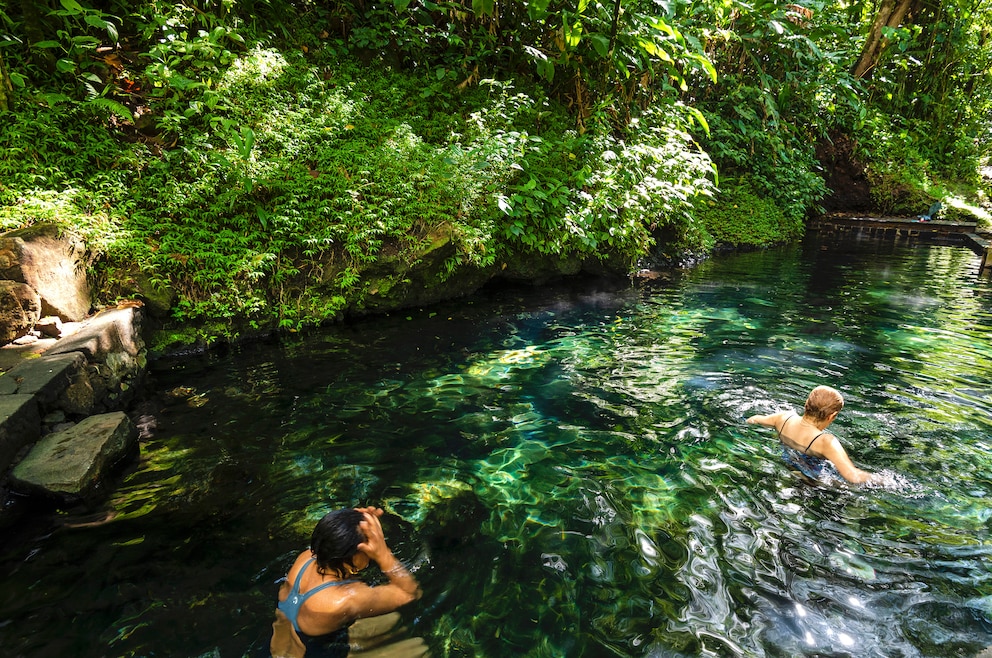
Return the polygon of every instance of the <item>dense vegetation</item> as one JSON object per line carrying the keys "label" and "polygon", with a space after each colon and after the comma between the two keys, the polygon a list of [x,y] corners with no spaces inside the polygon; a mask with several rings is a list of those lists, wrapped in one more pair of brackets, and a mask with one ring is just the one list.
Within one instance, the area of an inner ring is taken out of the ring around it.
{"label": "dense vegetation", "polygon": [[300,327],[435,285],[590,268],[626,273],[646,259],[678,259],[705,253],[718,244],[759,245],[796,239],[828,193],[821,154],[824,146],[845,144],[871,184],[875,209],[918,214],[937,198],[956,208],[981,202],[979,168],[989,149],[992,100],[992,27],[987,0],[883,0],[878,3],[596,0],[349,1],[287,0],[9,0],[0,10],[0,226],[6,229],[48,220],[83,234],[93,247],[102,300],[138,295],[176,322],[211,321],[226,327]]}

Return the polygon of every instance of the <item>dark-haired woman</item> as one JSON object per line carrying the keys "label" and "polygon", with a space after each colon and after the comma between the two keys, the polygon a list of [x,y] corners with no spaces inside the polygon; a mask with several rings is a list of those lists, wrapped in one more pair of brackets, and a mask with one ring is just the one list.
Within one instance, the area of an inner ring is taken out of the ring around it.
{"label": "dark-haired woman", "polygon": [[[313,533],[310,549],[303,552],[297,557],[278,593],[277,615],[271,649],[272,656],[301,656],[304,651],[307,658],[336,658],[346,656],[349,650],[348,627],[355,620],[389,613],[419,597],[419,587],[413,576],[395,557],[385,541],[379,518],[384,512],[378,508],[365,508],[337,510],[326,515],[319,521]],[[388,579],[388,583],[372,587],[352,577],[374,561]]]}

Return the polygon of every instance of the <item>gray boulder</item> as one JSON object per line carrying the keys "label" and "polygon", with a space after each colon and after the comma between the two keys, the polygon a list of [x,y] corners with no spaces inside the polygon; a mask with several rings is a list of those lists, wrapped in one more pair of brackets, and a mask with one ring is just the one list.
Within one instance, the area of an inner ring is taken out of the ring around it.
{"label": "gray boulder", "polygon": [[41,300],[39,294],[30,286],[24,283],[7,280],[0,280],[0,343],[8,343],[25,335],[32,330],[41,315]]}
{"label": "gray boulder", "polygon": [[41,299],[41,314],[46,315],[55,315],[66,321],[79,321],[88,315],[91,305],[90,288],[86,274],[88,264],[86,250],[82,241],[74,236],[61,233],[58,227],[50,224],[39,224],[13,231],[0,236],[0,279],[6,279],[26,284],[36,290]]}
{"label": "gray boulder", "polygon": [[47,354],[56,354],[72,352],[82,352],[90,362],[105,363],[115,354],[122,354],[136,359],[144,350],[144,341],[141,334],[141,309],[136,307],[106,309],[96,314],[74,333],[62,339],[52,348],[48,350]]}
{"label": "gray boulder", "polygon": [[109,491],[107,481],[113,474],[114,469],[133,454],[137,447],[138,432],[130,420],[123,412],[112,412],[89,417],[72,427],[43,437],[14,469],[10,479],[11,489],[24,494],[43,496],[64,504],[95,503]]}

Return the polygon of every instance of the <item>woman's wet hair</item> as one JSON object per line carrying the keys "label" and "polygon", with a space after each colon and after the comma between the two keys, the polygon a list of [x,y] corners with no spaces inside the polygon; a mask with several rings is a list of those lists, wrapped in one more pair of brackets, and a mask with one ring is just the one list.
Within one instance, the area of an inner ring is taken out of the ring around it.
{"label": "woman's wet hair", "polygon": [[844,400],[840,393],[836,390],[827,386],[818,386],[812,390],[807,399],[805,405],[805,414],[809,416],[815,421],[825,421],[833,414],[839,412],[844,407]]}
{"label": "woman's wet hair", "polygon": [[347,572],[345,566],[358,551],[358,545],[366,540],[358,525],[365,518],[362,513],[354,509],[340,509],[326,514],[317,524],[312,535],[310,547],[316,561],[319,573],[324,574],[331,570],[344,576]]}

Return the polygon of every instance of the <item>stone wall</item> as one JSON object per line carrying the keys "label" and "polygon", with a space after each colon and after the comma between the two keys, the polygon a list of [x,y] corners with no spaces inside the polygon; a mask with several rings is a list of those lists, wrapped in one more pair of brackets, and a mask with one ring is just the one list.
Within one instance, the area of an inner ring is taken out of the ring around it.
{"label": "stone wall", "polygon": [[0,235],[0,358],[0,525],[6,524],[18,500],[44,498],[61,505],[94,502],[107,493],[107,482],[121,462],[133,457],[137,448],[137,431],[124,412],[145,383],[147,353],[142,331],[144,312],[140,304],[111,308],[91,314],[90,288],[86,278],[86,249],[76,237],[64,235],[51,225],[39,225]]}
{"label": "stone wall", "polygon": [[[123,413],[145,383],[146,353],[142,330],[143,310],[139,307],[105,309],[82,322],[71,335],[55,340],[42,352],[23,359],[0,376],[0,471],[3,475],[0,496],[7,503],[12,494],[40,495],[64,504],[94,501],[94,495],[105,490],[101,483],[136,446],[137,432]],[[53,462],[51,455],[60,455],[58,473],[48,472],[38,466],[38,460]],[[32,462],[30,475],[18,472],[22,462]],[[81,481],[65,482],[66,473],[80,473]],[[59,446],[57,450],[50,447],[52,441]],[[84,447],[69,447],[74,443]]]}

